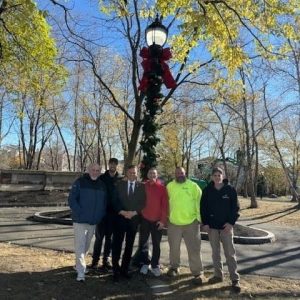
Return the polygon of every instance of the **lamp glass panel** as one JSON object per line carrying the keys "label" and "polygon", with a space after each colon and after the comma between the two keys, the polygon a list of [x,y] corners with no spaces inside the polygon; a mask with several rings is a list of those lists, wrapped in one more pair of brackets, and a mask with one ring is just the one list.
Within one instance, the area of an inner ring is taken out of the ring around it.
{"label": "lamp glass panel", "polygon": [[154,28],[156,29],[151,29],[147,30],[146,35],[146,41],[148,46],[154,44],[162,46],[165,44],[167,37],[166,31],[160,28]]}

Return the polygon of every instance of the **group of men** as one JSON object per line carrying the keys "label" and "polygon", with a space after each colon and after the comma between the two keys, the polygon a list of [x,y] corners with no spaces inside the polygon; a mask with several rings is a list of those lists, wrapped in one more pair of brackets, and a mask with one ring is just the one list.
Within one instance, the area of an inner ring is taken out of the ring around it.
{"label": "group of men", "polygon": [[[97,267],[100,257],[103,242],[102,268],[107,270],[112,268],[114,282],[118,282],[122,278],[131,279],[131,274],[129,270],[136,235],[139,230],[139,239],[138,248],[140,267],[140,273],[145,275],[149,272],[158,277],[162,274],[159,263],[160,255],[160,246],[163,229],[167,228],[170,264],[167,275],[172,277],[179,274],[180,260],[180,246],[183,238],[187,250],[189,265],[193,278],[194,283],[201,285],[205,279],[200,250],[201,244],[200,225],[208,233],[211,246],[214,269],[214,276],[209,279],[208,283],[212,284],[223,281],[223,269],[220,252],[220,243],[222,243],[228,267],[233,289],[240,291],[239,275],[237,271],[237,266],[233,241],[233,226],[238,218],[239,206],[235,190],[223,177],[223,170],[219,168],[213,169],[211,183],[202,192],[198,185],[187,178],[183,167],[175,168],[175,179],[165,186],[159,181],[157,168],[151,168],[148,172],[148,180],[144,182],[137,181],[138,171],[135,165],[128,166],[125,178],[121,177],[117,171],[118,160],[112,157],[109,161],[109,168],[104,174],[100,175],[101,170],[99,164],[90,164],[88,172],[74,182],[69,197],[69,203],[72,213],[74,228],[77,281],[84,281],[87,268],[85,259],[95,230],[95,241],[91,268]],[[152,244],[152,257],[148,256],[148,240],[151,234]],[[109,260],[110,252],[112,265]]]}

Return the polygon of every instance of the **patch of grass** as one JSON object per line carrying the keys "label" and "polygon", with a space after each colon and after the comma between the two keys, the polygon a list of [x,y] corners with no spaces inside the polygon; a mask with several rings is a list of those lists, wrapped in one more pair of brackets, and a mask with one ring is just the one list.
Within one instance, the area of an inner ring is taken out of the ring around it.
{"label": "patch of grass", "polygon": [[275,224],[289,226],[295,226],[299,227],[300,214],[300,210],[297,206],[297,203],[288,201],[273,201],[269,199],[267,201],[264,197],[263,200],[258,199],[258,208],[249,208],[250,204],[250,199],[239,197],[240,206],[241,206],[240,216],[240,220],[251,220],[256,221],[261,224],[262,222]]}

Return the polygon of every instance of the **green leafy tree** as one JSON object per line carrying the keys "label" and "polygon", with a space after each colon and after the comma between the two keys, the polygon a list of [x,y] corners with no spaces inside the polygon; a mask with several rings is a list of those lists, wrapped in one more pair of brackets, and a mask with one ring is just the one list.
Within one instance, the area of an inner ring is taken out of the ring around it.
{"label": "green leafy tree", "polygon": [[35,3],[30,0],[5,0],[1,1],[0,12],[0,85],[6,87],[10,84],[14,77],[27,77],[29,72],[36,68],[40,69],[49,70],[56,66],[57,49],[54,40],[51,36],[50,27],[45,18],[45,14],[37,8]]}

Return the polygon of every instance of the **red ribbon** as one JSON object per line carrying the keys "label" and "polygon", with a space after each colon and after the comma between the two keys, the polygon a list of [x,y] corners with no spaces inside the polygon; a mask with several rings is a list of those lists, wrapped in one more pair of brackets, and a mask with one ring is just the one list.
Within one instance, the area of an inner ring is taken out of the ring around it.
{"label": "red ribbon", "polygon": [[[142,63],[141,63],[144,70],[144,72],[140,83],[139,90],[146,92],[146,91],[149,86],[149,82],[148,73],[152,72],[153,59],[151,58],[149,48],[145,47],[144,46],[141,50],[140,55],[143,59]],[[161,65],[163,72],[163,82],[168,89],[175,88],[177,85],[170,71],[169,67],[165,61],[169,60],[172,56],[170,49],[171,48],[164,48],[162,52],[162,54],[159,60],[160,65]]]}

